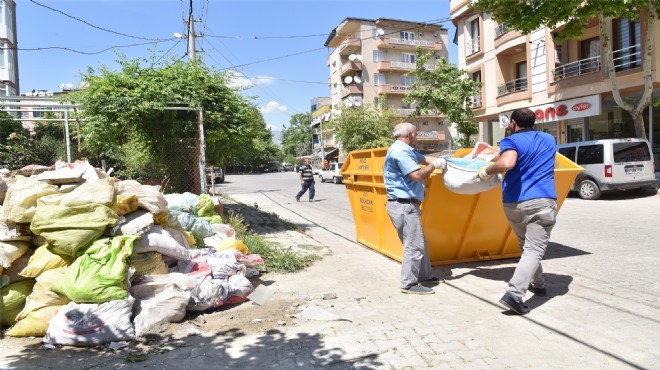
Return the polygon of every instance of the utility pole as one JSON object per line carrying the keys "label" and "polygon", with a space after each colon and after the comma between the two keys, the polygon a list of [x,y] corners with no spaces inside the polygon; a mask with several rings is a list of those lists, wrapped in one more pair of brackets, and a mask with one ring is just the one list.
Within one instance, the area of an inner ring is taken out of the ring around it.
{"label": "utility pole", "polygon": [[188,22],[188,50],[190,61],[195,62],[196,58],[195,39],[194,25],[193,12],[193,0],[190,0],[190,4]]}

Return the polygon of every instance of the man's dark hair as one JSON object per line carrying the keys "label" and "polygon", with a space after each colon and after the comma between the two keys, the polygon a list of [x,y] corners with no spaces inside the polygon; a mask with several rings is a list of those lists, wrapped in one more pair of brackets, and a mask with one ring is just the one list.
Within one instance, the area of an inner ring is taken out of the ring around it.
{"label": "man's dark hair", "polygon": [[511,120],[515,120],[517,125],[522,128],[530,128],[534,126],[535,120],[535,114],[531,110],[526,108],[516,109],[511,115]]}

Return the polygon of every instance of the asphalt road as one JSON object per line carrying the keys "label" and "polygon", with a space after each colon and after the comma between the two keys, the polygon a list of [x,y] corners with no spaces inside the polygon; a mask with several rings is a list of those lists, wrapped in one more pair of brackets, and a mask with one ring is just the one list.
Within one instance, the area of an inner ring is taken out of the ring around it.
{"label": "asphalt road", "polygon": [[[519,327],[524,333],[512,332],[512,327],[502,331],[509,323],[505,320],[500,323],[503,327],[484,336],[489,351],[500,343],[522,349],[537,341],[548,346],[545,352],[539,348],[528,358],[504,359],[499,357],[494,366],[517,364],[523,367],[547,367],[550,363],[564,367],[580,367],[579,362],[585,362],[586,369],[609,365],[627,368],[658,368],[660,356],[660,283],[657,278],[660,268],[660,194],[623,193],[604,194],[599,200],[585,201],[574,195],[567,197],[561,208],[543,264],[551,299],[545,303],[532,296],[528,303],[533,309],[529,321],[535,329]],[[294,196],[300,186],[295,172],[248,175],[228,175],[225,183],[218,187],[218,191],[242,202],[256,202],[258,207],[299,225],[323,245],[357,251],[364,250],[355,241],[355,228],[345,186],[316,182],[318,203],[296,202]],[[471,301],[476,306],[462,309],[468,317],[460,321],[469,324],[472,317],[487,317],[493,303],[503,292],[515,266],[515,258],[492,261],[436,266],[433,273],[446,279],[447,285],[461,294],[443,296],[443,305],[447,305],[454,298]],[[372,259],[383,265],[379,253],[370,250],[364,262],[367,266]],[[469,310],[483,307],[487,310],[477,314]],[[458,325],[460,330],[470,331],[469,325]],[[529,330],[538,330],[533,336],[528,338]],[[396,284],[396,278],[392,277],[392,285]],[[518,351],[508,347],[512,354]]]}

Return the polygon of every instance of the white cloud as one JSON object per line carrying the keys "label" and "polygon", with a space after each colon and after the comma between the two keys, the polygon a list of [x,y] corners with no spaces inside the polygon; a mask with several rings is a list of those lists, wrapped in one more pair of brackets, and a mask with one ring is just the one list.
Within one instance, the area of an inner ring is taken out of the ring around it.
{"label": "white cloud", "polygon": [[228,74],[229,78],[228,85],[231,88],[251,88],[258,85],[269,85],[273,84],[275,80],[273,77],[269,76],[262,75],[250,77],[249,78],[237,71],[229,71]]}
{"label": "white cloud", "polygon": [[267,103],[265,107],[261,107],[260,110],[263,113],[285,112],[288,110],[287,106],[281,104],[275,101],[271,101]]}
{"label": "white cloud", "polygon": [[255,85],[269,85],[273,84],[275,80],[273,77],[260,75],[261,76],[254,76],[250,78],[251,82]]}

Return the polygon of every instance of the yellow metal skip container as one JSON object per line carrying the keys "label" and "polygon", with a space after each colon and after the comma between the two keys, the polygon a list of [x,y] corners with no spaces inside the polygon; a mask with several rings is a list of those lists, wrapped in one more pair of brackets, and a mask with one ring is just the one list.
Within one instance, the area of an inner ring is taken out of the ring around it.
{"label": "yellow metal skip container", "polygon": [[[456,194],[445,188],[441,171],[436,171],[425,181],[426,193],[422,206],[422,215],[421,220],[427,241],[432,265],[437,265],[519,257],[520,253],[517,239],[504,214],[501,199],[501,186],[488,191],[473,195]],[[344,164],[341,171],[355,222],[357,241],[362,244],[398,261],[402,259],[402,245],[386,211],[387,196],[383,180],[383,166],[388,147],[351,152]],[[556,153],[555,178],[558,208],[562,205],[578,173],[585,170],[561,155]],[[471,152],[471,149],[461,149],[454,153],[452,157],[462,157]]]}

